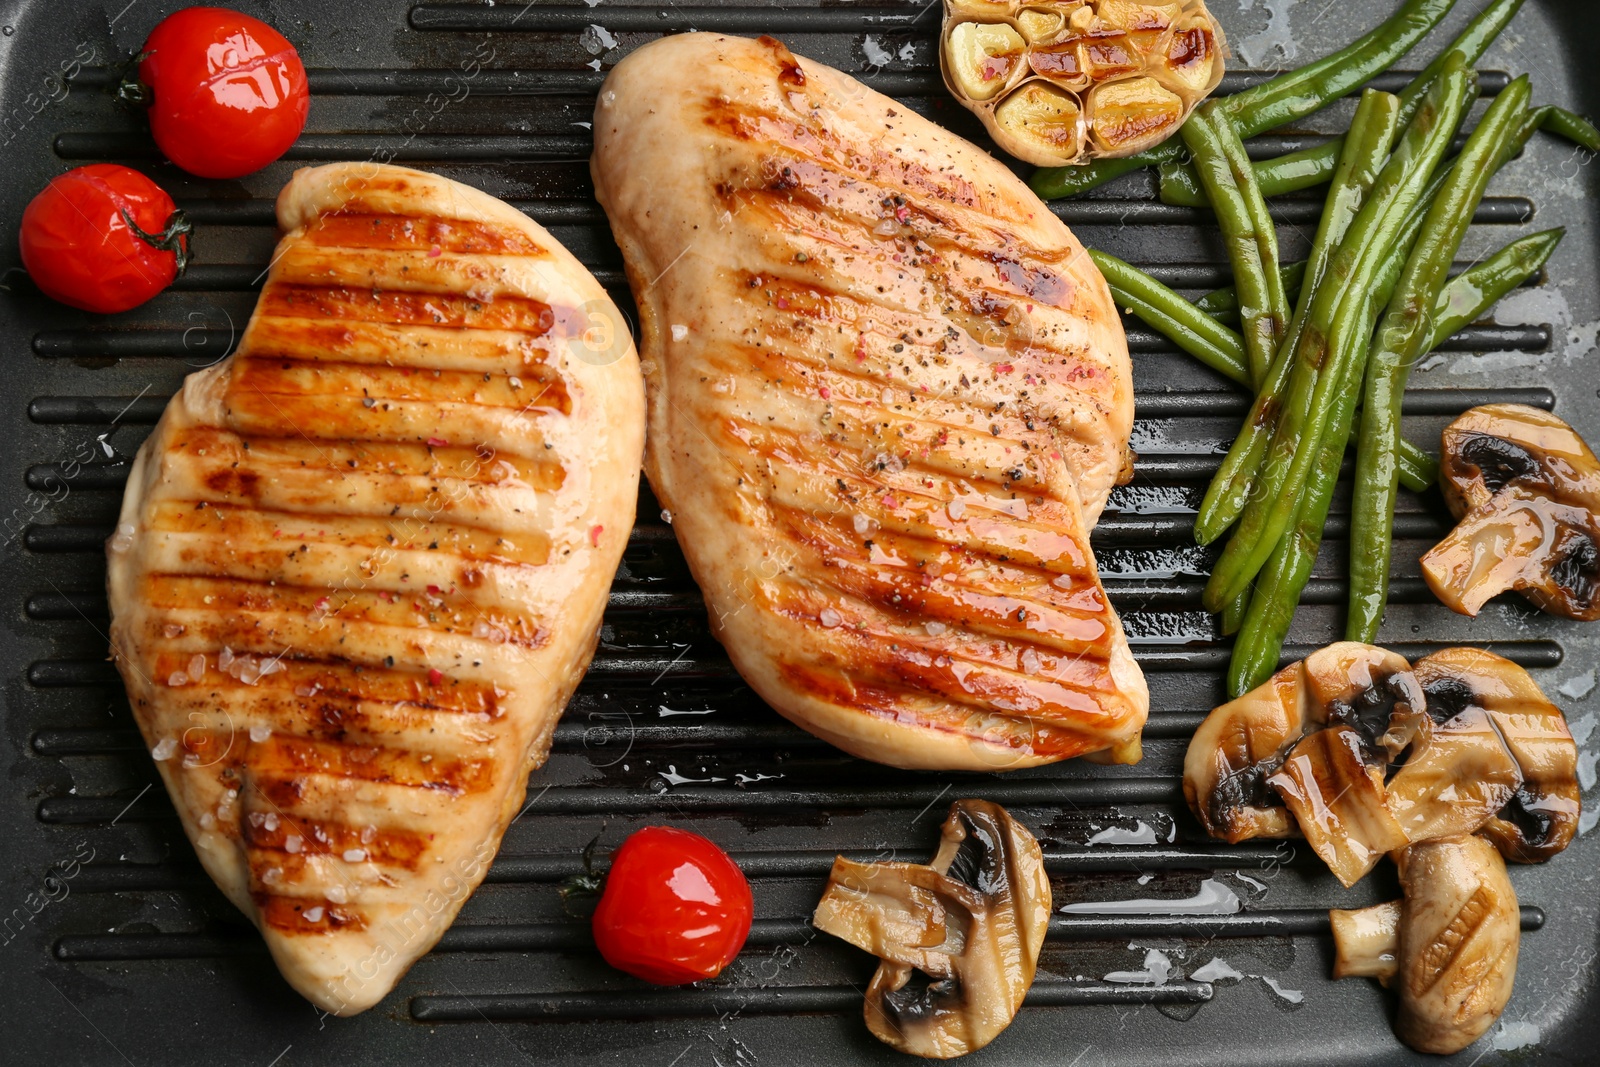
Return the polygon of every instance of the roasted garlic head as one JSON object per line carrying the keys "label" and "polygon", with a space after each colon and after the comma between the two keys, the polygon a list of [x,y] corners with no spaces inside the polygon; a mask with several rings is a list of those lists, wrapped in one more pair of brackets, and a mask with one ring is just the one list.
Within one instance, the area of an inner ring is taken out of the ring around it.
{"label": "roasted garlic head", "polygon": [[1137,153],[1170,137],[1199,103],[1215,89],[1224,74],[1224,37],[1202,0],[1148,3],[1125,0],[998,0],[946,0],[940,58],[947,87],[960,102],[975,112],[1002,150],[1039,166],[1057,166]]}

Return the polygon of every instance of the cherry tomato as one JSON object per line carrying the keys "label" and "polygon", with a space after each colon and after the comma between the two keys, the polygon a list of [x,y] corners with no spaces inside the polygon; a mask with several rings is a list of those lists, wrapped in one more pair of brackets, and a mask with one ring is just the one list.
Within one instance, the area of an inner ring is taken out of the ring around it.
{"label": "cherry tomato", "polygon": [[53,179],[24,209],[19,244],[24,265],[36,285],[47,295],[70,306],[97,313],[117,313],[138,306],[166,288],[181,271],[186,261],[189,226],[168,194],[141,173],[119,165],[97,164],[74,169]]}
{"label": "cherry tomato", "polygon": [[596,944],[609,965],[655,984],[676,985],[714,977],[737,956],[749,933],[753,908],[750,887],[739,868],[716,844],[692,832],[666,827],[647,827],[632,834],[615,853],[592,924]]}
{"label": "cherry tomato", "polygon": [[141,94],[149,106],[149,123],[156,143],[173,163],[193,174],[209,178],[235,178],[258,170],[282,155],[302,132],[308,115],[309,93],[305,70],[294,47],[269,24],[225,8],[193,7],[173,13],[156,26],[144,46],[139,67]]}

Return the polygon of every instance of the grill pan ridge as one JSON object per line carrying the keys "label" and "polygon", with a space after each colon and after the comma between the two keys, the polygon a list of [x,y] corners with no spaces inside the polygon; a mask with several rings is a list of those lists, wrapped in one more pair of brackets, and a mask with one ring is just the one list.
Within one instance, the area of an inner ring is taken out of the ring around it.
{"label": "grill pan ridge", "polygon": [[[202,874],[140,741],[107,654],[103,555],[132,455],[187,372],[222,358],[249,317],[275,237],[272,200],[294,168],[318,161],[384,159],[433,170],[503,197],[549,228],[631,309],[619,254],[589,187],[587,124],[603,74],[631,49],[668,31],[774,32],[798,53],[836,66],[985,146],[980,127],[942,91],[936,57],[939,3],[694,4],[242,0],[233,6],[273,23],[299,47],[314,90],[308,130],[284,160],[238,182],[194,179],[159,159],[137,120],[111,99],[117,70],[174,2],[0,0],[0,270],[0,331],[8,363],[0,450],[5,759],[0,785],[0,989],[13,1018],[6,1062],[384,1064],[440,1053],[461,1064],[736,1065],[904,1062],[868,1035],[858,1014],[874,961],[808,926],[832,857],[926,859],[950,800],[976,795],[1004,803],[1040,837],[1058,906],[1027,1008],[974,1064],[1427,1063],[1391,1035],[1392,1000],[1370,981],[1331,982],[1326,911],[1399,895],[1388,868],[1346,892],[1301,844],[1209,842],[1184,810],[1178,778],[1189,734],[1221,696],[1228,649],[1198,601],[1211,556],[1191,539],[1192,510],[1247,406],[1240,391],[1133,323],[1137,479],[1116,492],[1094,539],[1106,584],[1152,684],[1144,761],[1118,768],[1072,763],[1004,776],[909,773],[857,762],[782,721],[743,685],[714,639],[670,527],[647,492],[611,597],[599,650],[485,882],[448,934],[380,1006],[353,1020],[323,1018],[280,980],[254,931]],[[1493,184],[1460,257],[1464,263],[1533,228],[1568,227],[1545,278],[1507,299],[1496,320],[1469,327],[1413,377],[1405,408],[1407,434],[1430,446],[1449,419],[1477,403],[1515,401],[1553,409],[1591,440],[1600,440],[1599,180],[1581,152],[1542,136]],[[728,848],[752,879],[757,918],[746,953],[720,980],[692,989],[652,989],[606,968],[555,890],[597,833],[602,855],[641,824],[693,827]],[[88,161],[125,162],[157,178],[196,222],[196,264],[169,294],[114,320],[84,315],[42,299],[20,270],[15,231],[24,205],[53,174]],[[1512,869],[1526,930],[1516,992],[1503,1019],[1537,1026],[1538,1045],[1513,1052],[1482,1045],[1480,1063],[1593,1064],[1600,1035],[1600,834],[1589,833],[1550,865]],[[1401,493],[1395,587],[1381,641],[1410,657],[1453,642],[1486,646],[1527,666],[1597,752],[1599,633],[1503,598],[1469,621],[1433,601],[1416,560],[1451,524],[1441,500]],[[1224,282],[1227,258],[1204,212],[1158,204],[1149,175],[1133,175],[1082,200],[1051,205],[1080,237],[1193,294]],[[1600,114],[1600,29],[1582,0],[1531,0],[1481,65],[1486,93],[1528,70],[1537,99]],[[1394,0],[1354,0],[1329,6],[1213,0],[1237,52],[1223,93],[1327,52],[1376,24]],[[1349,497],[1342,495],[1285,656],[1300,657],[1341,631]],[[1286,259],[1301,258],[1320,209],[1319,195],[1273,203]],[[1292,151],[1330,135],[1350,105],[1251,143],[1260,155]],[[1213,984],[1185,977],[1216,957],[1247,977]],[[1481,5],[1467,1],[1417,55],[1428,55]],[[1122,980],[1166,958],[1167,981]],[[1169,901],[1095,914],[1105,902]]]}

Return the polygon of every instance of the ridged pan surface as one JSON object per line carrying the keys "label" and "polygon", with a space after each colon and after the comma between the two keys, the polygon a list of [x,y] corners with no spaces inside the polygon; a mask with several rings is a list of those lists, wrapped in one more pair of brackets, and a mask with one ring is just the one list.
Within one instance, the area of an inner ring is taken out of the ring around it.
{"label": "ridged pan surface", "polygon": [[[589,122],[604,73],[639,44],[681,29],[772,34],[987,147],[979,122],[945,95],[937,64],[940,4],[646,6],[245,0],[235,5],[276,25],[300,48],[314,91],[308,130],[284,160],[238,182],[192,179],[159,159],[139,121],[111,100],[109,72],[175,3],[0,2],[0,270],[6,433],[0,437],[5,763],[0,779],[0,989],[13,1021],[5,1058],[16,1062],[374,1064],[447,1056],[457,1064],[814,1064],[903,1062],[866,1033],[859,1007],[874,961],[808,926],[833,856],[926,858],[951,799],[977,795],[1006,805],[1042,842],[1057,904],[1032,994],[1012,1027],[971,1062],[999,1064],[1423,1064],[1391,1035],[1392,999],[1370,981],[1331,982],[1326,912],[1399,895],[1388,868],[1346,892],[1303,846],[1208,842],[1183,807],[1178,777],[1189,734],[1221,696],[1228,649],[1198,601],[1211,556],[1191,539],[1193,509],[1247,405],[1241,392],[1138,326],[1129,326],[1136,392],[1136,480],[1115,491],[1093,538],[1104,581],[1151,685],[1151,713],[1140,764],[1113,768],[1072,762],[1003,776],[901,772],[857,762],[788,725],[743,686],[715,639],[660,504],[646,497],[612,592],[599,650],[486,880],[444,938],[377,1008],[352,1020],[323,1018],[278,978],[256,932],[200,871],[139,738],[107,651],[104,552],[133,454],[186,374],[224,356],[250,316],[275,239],[271,202],[296,166],[372,158],[435,171],[508,200],[552,231],[630,308],[619,255],[589,186]],[[1570,146],[1541,135],[1496,181],[1460,256],[1467,261],[1535,228],[1568,227],[1544,281],[1517,292],[1413,375],[1405,430],[1422,442],[1471,405],[1512,400],[1549,408],[1600,442],[1598,173]],[[556,891],[597,833],[602,855],[634,828],[655,822],[695,828],[729,849],[752,878],[757,919],[747,951],[719,980],[694,989],[650,989],[604,966]],[[20,273],[15,232],[23,207],[51,175],[88,161],[126,162],[157,178],[196,221],[196,264],[176,288],[126,316],[98,319],[47,302]],[[1549,865],[1512,870],[1525,925],[1517,987],[1504,1019],[1538,1044],[1511,1052],[1482,1043],[1480,1063],[1592,1063],[1597,1040],[1600,834],[1590,832]],[[1569,716],[1591,768],[1600,749],[1600,630],[1539,615],[1518,599],[1494,601],[1475,622],[1448,612],[1426,592],[1416,560],[1450,525],[1441,499],[1401,493],[1394,600],[1380,640],[1409,657],[1465,641],[1523,662]],[[1157,204],[1151,176],[1137,175],[1054,209],[1082,241],[1142,265],[1192,295],[1226,281],[1225,250],[1202,212]],[[1538,100],[1600,113],[1600,30],[1586,3],[1531,0],[1481,65],[1489,92],[1528,70]],[[1379,22],[1393,0],[1317,5],[1221,0],[1211,5],[1235,52],[1221,93],[1324,54]],[[1342,493],[1287,653],[1301,656],[1342,631],[1348,497]],[[1275,202],[1285,259],[1302,258],[1320,208],[1316,197]],[[1348,118],[1348,106],[1251,143],[1263,156],[1302,147]],[[1414,71],[1478,7],[1466,2],[1405,68]],[[1245,977],[1207,983],[1190,977],[1216,958]]]}

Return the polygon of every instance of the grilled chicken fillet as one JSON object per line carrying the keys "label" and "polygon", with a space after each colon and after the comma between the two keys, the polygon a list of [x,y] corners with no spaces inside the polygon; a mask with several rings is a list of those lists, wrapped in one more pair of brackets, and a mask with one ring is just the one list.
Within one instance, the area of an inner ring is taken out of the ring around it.
{"label": "grilled chicken fillet", "polygon": [[1093,752],[1120,762],[1137,760],[1148,692],[1098,578],[1087,535],[1114,484],[1128,477],[1132,395],[1126,342],[1108,288],[1073,236],[1010,172],[984,153],[834,70],[794,56],[779,42],[700,33],[666,38],[633,52],[607,78],[596,110],[593,179],[623,253],[640,312],[650,419],[645,470],[706,596],[713,626],[743,677],[782,714],[855,755],[905,767],[996,769],[1029,766]]}
{"label": "grilled chicken fillet", "polygon": [[135,461],[117,529],[108,546],[113,649],[140,729],[206,871],[258,926],[288,982],[322,1009],[349,1015],[375,1004],[440,936],[484,874],[593,650],[608,588],[632,525],[642,444],[643,392],[623,321],[593,277],[540,227],[488,194],[426,174],[387,166],[344,164],[299,171],[277,200],[284,239],[236,355],[187,379]]}

